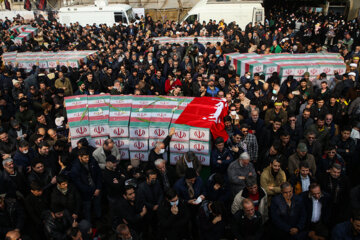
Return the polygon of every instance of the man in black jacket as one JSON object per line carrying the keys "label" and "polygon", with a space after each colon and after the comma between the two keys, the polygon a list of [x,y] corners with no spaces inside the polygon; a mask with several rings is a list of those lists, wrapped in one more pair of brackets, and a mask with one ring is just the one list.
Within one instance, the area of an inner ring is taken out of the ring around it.
{"label": "man in black jacket", "polygon": [[73,219],[78,219],[79,213],[80,215],[81,205],[81,198],[79,193],[77,189],[70,183],[69,182],[68,178],[64,175],[59,175],[56,179],[56,184],[57,182],[56,188],[53,189],[50,200],[51,200],[51,204],[60,205],[64,206],[69,212],[72,216]]}
{"label": "man in black jacket", "polygon": [[111,207],[116,201],[120,200],[124,191],[125,181],[125,175],[118,170],[118,164],[120,161],[116,159],[116,157],[112,155],[109,155],[106,159],[105,169],[103,171],[103,177],[105,190]]}
{"label": "man in black jacket", "polygon": [[127,224],[130,228],[135,230],[136,232],[141,233],[146,226],[144,224],[144,217],[147,213],[147,209],[144,203],[138,198],[136,196],[135,188],[131,185],[126,185],[124,193],[122,199],[116,203],[113,209],[113,214],[112,218],[113,227],[117,226],[119,223],[123,223]]}
{"label": "man in black jacket", "polygon": [[50,145],[47,142],[43,141],[38,145],[36,156],[37,155],[38,160],[39,159],[42,160],[45,166],[46,167],[50,169],[53,175],[57,175],[59,173],[60,169],[60,165],[58,164],[58,160],[53,150],[50,149]]}
{"label": "man in black jacket", "polygon": [[102,176],[100,168],[98,164],[94,158],[90,157],[88,151],[83,148],[79,150],[78,157],[73,164],[70,175],[73,182],[79,191],[82,199],[82,202],[84,218],[91,223],[91,206],[93,206],[96,218],[101,218],[101,198],[102,180]]}
{"label": "man in black jacket", "polygon": [[14,154],[16,150],[16,140],[14,139],[9,138],[8,132],[2,131],[0,133],[0,151],[2,154],[6,153],[4,154],[14,155]]}
{"label": "man in black jacket", "polygon": [[346,164],[346,170],[347,174],[353,182],[356,182],[358,177],[358,172],[355,170],[358,168],[359,164],[354,159],[354,153],[356,149],[356,143],[354,139],[350,137],[351,132],[352,130],[351,126],[344,126],[341,130],[341,134],[338,135],[333,138],[333,143],[336,147],[336,151],[344,160]]}
{"label": "man in black jacket", "polygon": [[187,227],[190,219],[190,215],[185,202],[177,197],[176,191],[171,188],[165,192],[165,198],[160,205],[158,210],[159,232],[161,236],[160,240],[161,239],[165,238],[169,240],[179,240],[189,237],[189,232]]}
{"label": "man in black jacket", "polygon": [[23,197],[27,195],[28,193],[28,186],[26,180],[25,174],[25,170],[24,168],[20,166],[16,166],[11,158],[2,161],[4,171],[0,174],[4,181],[8,183],[8,185],[3,187],[10,189],[9,190],[17,193],[19,195],[23,195]]}
{"label": "man in black jacket", "polygon": [[116,231],[115,234],[112,235],[109,240],[121,240],[125,239],[138,240],[140,239],[138,235],[135,231],[131,229],[125,224],[120,224],[116,227]]}
{"label": "man in black jacket", "polygon": [[32,159],[34,158],[35,154],[34,150],[31,147],[30,149],[29,143],[25,140],[23,140],[19,142],[18,150],[15,153],[13,158],[14,162],[17,166],[21,166],[25,168],[28,171],[32,170],[30,164]]}
{"label": "man in black jacket", "polygon": [[49,207],[48,203],[43,194],[42,186],[37,182],[35,181],[30,184],[30,189],[31,193],[25,198],[25,208],[29,218],[30,221],[31,219],[32,225],[30,229],[29,227],[30,236],[34,239],[42,239],[44,238],[43,233],[43,225],[41,217],[41,214],[45,211],[49,209]]}
{"label": "man in black jacket", "polygon": [[36,181],[40,183],[44,192],[44,195],[48,196],[51,192],[51,188],[56,184],[56,176],[53,176],[50,169],[45,167],[44,162],[36,158],[32,161],[31,165],[32,169],[28,176],[28,182],[29,184],[34,181]]}
{"label": "man in black jacket", "polygon": [[67,234],[68,236],[69,231],[72,227],[76,227],[78,223],[74,220],[72,219],[70,214],[63,206],[59,205],[52,205],[50,211],[48,211],[44,212],[44,224],[45,234],[47,239],[60,240],[68,239],[67,238]]}
{"label": "man in black jacket", "polygon": [[157,175],[155,170],[150,169],[146,171],[146,181],[142,182],[139,186],[137,192],[139,200],[144,203],[148,212],[145,220],[149,223],[151,228],[149,232],[148,231],[148,236],[155,236],[157,231],[157,211],[160,203],[162,202],[163,194],[160,183],[157,180]]}
{"label": "man in black jacket", "polygon": [[312,239],[317,239],[320,237],[327,238],[329,234],[328,233],[328,224],[330,219],[331,213],[331,207],[330,196],[326,193],[321,191],[321,186],[315,182],[310,184],[309,191],[303,192],[303,200],[306,212],[307,212],[307,225],[309,228],[308,238],[309,237]]}
{"label": "man in black jacket", "polygon": [[11,196],[10,194],[1,194],[0,197],[0,239],[4,239],[5,234],[9,231],[12,230],[22,231],[23,229],[24,223],[25,221],[24,210],[20,203],[16,200],[15,196]]}
{"label": "man in black jacket", "polygon": [[170,165],[166,166],[166,161],[163,159],[158,159],[155,161],[155,165],[157,172],[158,179],[162,188],[162,189],[164,192],[169,188],[173,186],[177,179],[177,177],[175,169],[171,166]]}
{"label": "man in black jacket", "polygon": [[255,210],[254,202],[250,199],[246,198],[242,202],[242,209],[238,211],[234,214],[234,220],[232,223],[232,230],[234,235],[236,239],[252,239],[257,240],[262,239],[263,233],[263,223],[261,214]]}
{"label": "man in black jacket", "polygon": [[205,200],[203,201],[199,210],[198,219],[199,225],[200,239],[205,240],[216,240],[221,239],[224,233],[225,229],[225,221],[224,217],[225,213],[225,208],[223,203],[219,201],[214,202]]}
{"label": "man in black jacket", "polygon": [[334,163],[327,173],[320,176],[319,181],[321,188],[324,191],[330,194],[330,197],[332,205],[332,215],[330,225],[330,227],[338,223],[346,220],[349,216],[349,204],[343,204],[349,202],[350,188],[350,182],[347,176],[341,173],[341,165],[337,163]]}
{"label": "man in black jacket", "polygon": [[357,186],[351,189],[350,194],[350,198],[351,208],[356,210],[359,211],[360,209],[360,185]]}

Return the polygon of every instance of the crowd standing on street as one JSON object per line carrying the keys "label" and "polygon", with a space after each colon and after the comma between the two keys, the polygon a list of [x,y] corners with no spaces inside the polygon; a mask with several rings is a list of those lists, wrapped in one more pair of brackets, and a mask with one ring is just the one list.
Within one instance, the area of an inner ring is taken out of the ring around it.
{"label": "crowd standing on street", "polygon": [[[0,188],[0,239],[98,240],[103,239],[158,239],[171,240],[194,239],[212,240],[221,239],[284,239],[341,240],[360,239],[360,75],[360,23],[356,20],[348,21],[341,15],[278,10],[270,10],[264,24],[250,23],[243,30],[236,24],[215,21],[184,23],[154,21],[150,16],[139,18],[137,22],[126,26],[120,23],[112,26],[100,25],[62,25],[49,15],[48,21],[39,15],[28,24],[39,29],[39,34],[22,44],[14,43],[15,34],[8,28],[25,23],[22,17],[0,20],[0,54],[13,51],[22,52],[96,50],[86,61],[79,61],[79,67],[61,66],[51,69],[40,69],[38,62],[29,71],[19,68],[17,63],[0,62],[0,151],[1,155]],[[174,133],[173,128],[164,142],[160,142],[151,150],[147,163],[136,159],[122,160],[112,138],[96,149],[85,138],[78,141],[75,148],[71,148],[64,97],[83,94],[93,95],[101,93],[116,95],[158,95],[225,98],[230,112],[223,120],[229,139],[213,138],[209,174],[204,177],[204,167],[193,152],[188,152],[172,167],[164,158],[164,153]],[[346,74],[334,73],[334,78],[322,73],[313,80],[307,72],[299,81],[290,76],[282,83],[277,72],[267,79],[261,74],[237,76],[234,66],[224,60],[224,54],[233,52],[266,54],[279,53],[312,53],[331,52],[340,54],[347,66]],[[183,44],[161,44],[152,38],[162,36],[173,37],[192,36],[194,41]],[[223,42],[201,44],[197,37],[223,36]]]}

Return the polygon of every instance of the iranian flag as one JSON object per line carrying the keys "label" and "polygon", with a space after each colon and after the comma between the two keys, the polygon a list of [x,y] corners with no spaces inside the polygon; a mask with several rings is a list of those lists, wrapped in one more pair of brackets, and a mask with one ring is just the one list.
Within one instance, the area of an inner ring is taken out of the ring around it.
{"label": "iranian flag", "polygon": [[229,138],[226,132],[224,127],[223,118],[227,115],[228,111],[228,107],[226,101],[222,99],[218,98],[208,97],[198,97],[191,101],[175,122],[177,124],[184,124],[195,127],[209,128],[215,140],[218,137],[223,137],[225,141]]}

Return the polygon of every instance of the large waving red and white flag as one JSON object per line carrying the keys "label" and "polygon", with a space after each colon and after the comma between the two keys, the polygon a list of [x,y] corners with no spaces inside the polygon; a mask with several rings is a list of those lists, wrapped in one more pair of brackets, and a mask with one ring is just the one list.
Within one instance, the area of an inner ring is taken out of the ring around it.
{"label": "large waving red and white flag", "polygon": [[199,97],[193,99],[187,106],[176,121],[175,124],[184,124],[195,127],[209,128],[215,140],[218,137],[223,137],[225,141],[228,139],[228,135],[225,129],[223,119],[228,113],[228,108],[227,104],[225,100],[219,98],[209,97]]}

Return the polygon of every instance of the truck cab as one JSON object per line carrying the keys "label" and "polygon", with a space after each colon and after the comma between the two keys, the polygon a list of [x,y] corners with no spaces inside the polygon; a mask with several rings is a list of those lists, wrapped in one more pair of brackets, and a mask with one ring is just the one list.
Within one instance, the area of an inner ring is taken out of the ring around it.
{"label": "truck cab", "polygon": [[210,19],[218,22],[221,20],[228,24],[234,20],[241,28],[245,28],[246,25],[251,22],[254,24],[259,22],[264,24],[265,17],[264,16],[265,12],[261,0],[225,0],[201,0],[188,12],[180,22],[184,22],[185,21],[189,24],[193,24],[197,20],[201,23],[204,21],[208,22]]}
{"label": "truck cab", "polygon": [[60,23],[70,25],[68,24],[77,22],[81,25],[88,25],[97,24],[95,25],[106,24],[111,26],[120,22],[124,25],[128,25],[135,22],[135,17],[132,9],[130,5],[124,4],[110,4],[112,5],[98,6],[94,5],[90,6],[78,6],[64,7],[59,10],[59,19]]}

